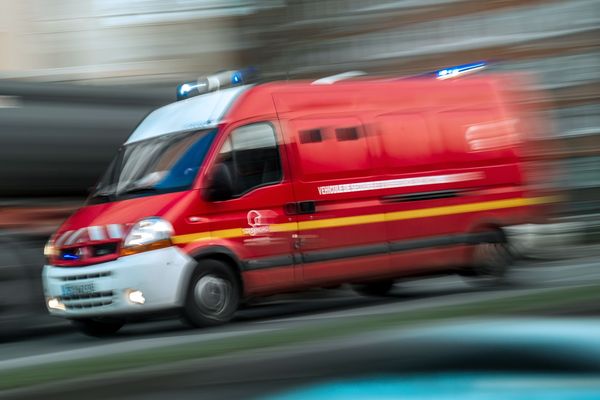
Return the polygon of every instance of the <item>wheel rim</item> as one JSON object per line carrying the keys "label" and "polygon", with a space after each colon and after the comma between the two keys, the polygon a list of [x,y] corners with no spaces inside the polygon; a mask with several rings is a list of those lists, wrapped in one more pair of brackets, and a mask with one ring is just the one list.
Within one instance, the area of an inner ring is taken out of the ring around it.
{"label": "wheel rim", "polygon": [[507,265],[510,258],[510,255],[504,243],[482,243],[476,246],[474,256],[475,264],[480,275],[495,276],[502,276],[506,270]]}
{"label": "wheel rim", "polygon": [[219,315],[228,307],[230,300],[230,296],[232,288],[231,283],[224,279],[213,275],[206,275],[199,279],[194,289],[194,295],[196,303],[199,307],[214,315]]}

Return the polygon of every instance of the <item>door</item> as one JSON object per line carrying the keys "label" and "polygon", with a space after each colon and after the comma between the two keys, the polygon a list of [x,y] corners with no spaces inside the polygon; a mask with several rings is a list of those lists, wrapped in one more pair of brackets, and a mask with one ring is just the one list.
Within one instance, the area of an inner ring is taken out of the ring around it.
{"label": "door", "polygon": [[278,290],[291,287],[295,284],[295,277],[292,241],[297,231],[296,216],[286,214],[285,205],[294,201],[292,187],[284,167],[286,163],[285,154],[281,139],[273,124],[266,122],[258,122],[234,128],[221,143],[212,170],[218,168],[225,169],[231,178],[231,192],[227,199],[210,203],[208,208],[211,212],[211,229],[213,237],[229,248],[233,249],[242,261],[244,284],[247,294],[253,294]]}
{"label": "door", "polygon": [[376,278],[388,270],[389,260],[387,248],[385,223],[381,203],[373,190],[364,190],[378,174],[374,161],[376,138],[368,134],[360,119],[353,116],[339,115],[295,119],[286,122],[287,137],[291,137],[293,142],[290,151],[299,228],[297,245],[302,255],[304,281],[310,285]]}

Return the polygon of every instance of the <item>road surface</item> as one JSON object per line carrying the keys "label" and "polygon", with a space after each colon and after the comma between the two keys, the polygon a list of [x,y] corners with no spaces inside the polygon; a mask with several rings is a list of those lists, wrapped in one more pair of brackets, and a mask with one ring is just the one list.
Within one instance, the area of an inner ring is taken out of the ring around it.
{"label": "road surface", "polygon": [[[600,257],[590,257],[555,261],[520,262],[512,271],[509,286],[493,290],[476,288],[467,284],[461,278],[453,276],[405,281],[397,283],[390,296],[382,298],[361,297],[346,287],[327,290],[315,290],[301,294],[268,298],[256,305],[240,310],[231,324],[213,328],[196,330],[188,328],[177,320],[158,321],[126,325],[115,337],[104,339],[87,337],[73,330],[61,321],[52,330],[38,332],[34,335],[26,337],[17,337],[0,344],[0,370],[20,366],[34,365],[39,362],[56,359],[78,359],[100,354],[109,354],[127,350],[150,348],[155,346],[200,341],[229,336],[240,336],[292,327],[300,327],[317,322],[352,316],[384,314],[393,312],[424,309],[441,305],[464,304],[476,304],[484,300],[511,297],[524,294],[542,292],[550,288],[575,286],[600,283]],[[578,310],[584,315],[591,310]]]}

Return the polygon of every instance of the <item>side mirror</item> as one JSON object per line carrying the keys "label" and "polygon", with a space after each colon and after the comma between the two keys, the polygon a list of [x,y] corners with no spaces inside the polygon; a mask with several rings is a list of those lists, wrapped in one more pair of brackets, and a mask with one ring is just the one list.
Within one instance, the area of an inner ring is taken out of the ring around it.
{"label": "side mirror", "polygon": [[222,163],[217,163],[213,169],[210,177],[208,178],[207,185],[204,189],[203,196],[207,201],[221,201],[230,199],[233,195],[233,184],[231,175],[227,166]]}

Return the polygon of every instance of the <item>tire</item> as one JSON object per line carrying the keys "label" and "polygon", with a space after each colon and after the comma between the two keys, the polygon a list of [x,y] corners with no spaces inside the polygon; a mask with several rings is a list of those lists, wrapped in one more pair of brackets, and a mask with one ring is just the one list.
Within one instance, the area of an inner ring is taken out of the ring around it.
{"label": "tire", "polygon": [[239,305],[240,299],[240,286],[239,281],[233,269],[226,263],[211,259],[204,259],[199,261],[199,265],[192,277],[187,291],[184,309],[184,319],[194,327],[205,327],[223,324],[231,320]]}
{"label": "tire", "polygon": [[115,320],[101,320],[88,319],[84,320],[75,320],[71,321],[72,323],[78,330],[86,335],[96,337],[105,337],[110,336],[114,334],[124,326],[124,322]]}
{"label": "tire", "polygon": [[391,290],[393,286],[394,282],[393,280],[381,280],[383,281],[370,282],[358,284],[353,284],[353,289],[358,293],[362,295],[369,296],[384,296],[388,294]]}
{"label": "tire", "polygon": [[472,261],[471,267],[461,272],[462,276],[467,278],[467,282],[476,286],[487,287],[501,286],[507,283],[507,273],[514,260],[514,258],[505,241],[494,243],[481,243],[474,245]]}

